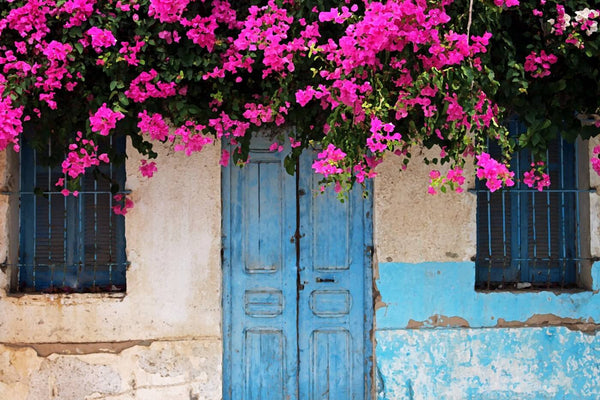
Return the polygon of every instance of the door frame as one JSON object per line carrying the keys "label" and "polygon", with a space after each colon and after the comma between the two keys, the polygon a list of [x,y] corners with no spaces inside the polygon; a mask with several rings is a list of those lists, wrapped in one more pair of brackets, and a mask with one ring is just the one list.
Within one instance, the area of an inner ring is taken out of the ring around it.
{"label": "door frame", "polygon": [[[223,349],[222,356],[222,399],[232,400],[231,393],[227,394],[227,390],[231,391],[232,383],[232,360],[228,355],[231,342],[227,339],[231,336],[232,322],[231,297],[232,266],[229,252],[231,248],[230,237],[226,236],[232,230],[231,211],[231,168],[241,168],[230,163],[227,167],[221,168],[221,205],[222,219],[221,236],[222,308],[222,325],[221,336]],[[364,274],[363,278],[364,302],[363,306],[364,316],[364,353],[363,357],[365,369],[365,400],[375,399],[376,389],[374,385],[374,312],[375,314],[373,295],[373,257],[374,253],[373,240],[373,182],[369,180],[366,184],[368,197],[363,199],[364,205],[363,210],[364,232]],[[298,192],[295,199],[298,203]],[[325,190],[333,190],[331,187]]]}

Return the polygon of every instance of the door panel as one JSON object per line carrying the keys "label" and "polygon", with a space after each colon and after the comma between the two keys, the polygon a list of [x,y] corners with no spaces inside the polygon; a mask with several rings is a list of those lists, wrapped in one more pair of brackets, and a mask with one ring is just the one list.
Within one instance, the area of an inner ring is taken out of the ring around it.
{"label": "door panel", "polygon": [[[225,400],[290,400],[329,399],[334,400],[367,399],[370,384],[369,343],[372,310],[370,291],[370,254],[371,235],[370,202],[364,199],[358,187],[343,204],[329,191],[323,195],[315,195],[318,179],[311,170],[313,154],[307,152],[299,164],[298,179],[287,174],[283,166],[283,153],[269,153],[270,140],[253,140],[249,164],[242,169],[232,166],[223,170],[223,255],[224,290],[223,296],[224,326],[223,395]],[[299,244],[295,237],[297,228],[300,235]]]}
{"label": "door panel", "polygon": [[300,242],[300,278],[303,288],[299,293],[299,322],[300,382],[310,383],[299,387],[300,399],[320,400],[325,399],[367,400],[369,368],[365,361],[366,347],[370,315],[370,288],[365,287],[370,280],[369,272],[371,233],[370,212],[370,200],[363,199],[362,188],[355,187],[342,204],[331,189],[317,195],[319,177],[310,171],[315,154],[305,152],[301,161],[299,192],[300,207],[300,231],[304,238]]}
{"label": "door panel", "polygon": [[270,143],[266,141],[255,141],[250,161],[243,169],[233,166],[223,170],[223,245],[224,291],[223,298],[224,320],[224,398],[238,400],[297,399],[296,292],[296,247],[290,241],[296,230],[296,207],[290,207],[290,199],[295,199],[296,187],[295,178],[285,172],[282,154],[267,151]]}

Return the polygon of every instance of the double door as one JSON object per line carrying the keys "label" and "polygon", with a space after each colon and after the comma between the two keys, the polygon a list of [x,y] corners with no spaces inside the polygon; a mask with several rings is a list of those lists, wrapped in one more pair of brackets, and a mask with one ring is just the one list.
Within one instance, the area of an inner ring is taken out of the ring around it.
{"label": "double door", "polygon": [[310,169],[315,153],[305,152],[299,163],[295,177],[287,174],[283,166],[284,153],[269,152],[269,141],[257,139],[252,144],[249,163],[243,168],[231,166],[223,170],[223,328],[224,348],[223,371],[223,399],[228,400],[364,400],[370,396],[372,302],[371,293],[371,201],[364,199],[360,188],[354,189],[342,204],[331,190],[317,196],[318,178]]}

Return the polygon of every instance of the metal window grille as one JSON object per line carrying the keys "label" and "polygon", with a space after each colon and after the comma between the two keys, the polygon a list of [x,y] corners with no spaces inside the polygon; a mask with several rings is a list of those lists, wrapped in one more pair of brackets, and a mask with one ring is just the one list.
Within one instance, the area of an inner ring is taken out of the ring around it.
{"label": "metal window grille", "polygon": [[[118,183],[124,188],[125,172],[124,165],[104,164],[88,171],[81,178],[81,190],[78,196],[63,196],[55,185],[58,179],[63,176],[61,167],[50,168],[47,161],[52,158],[52,151],[42,155],[27,144],[27,140],[23,140],[20,155],[20,231],[17,292],[125,292],[125,273],[127,264],[125,250],[124,217],[112,213],[113,199],[111,184]],[[114,139],[116,148],[124,154],[125,140]],[[112,146],[113,142],[106,142],[105,146]]]}
{"label": "metal window grille", "polygon": [[[578,168],[579,162],[575,145],[560,138],[550,144],[547,155],[551,186],[542,192],[529,187],[519,180],[530,167],[532,159],[530,151],[523,150],[510,161],[517,180],[514,187],[490,193],[482,182],[477,182],[477,231],[476,286],[481,289],[544,288],[563,288],[576,287],[582,267],[588,260],[581,218],[582,206],[589,196],[589,183],[585,185]],[[513,134],[523,130],[523,125],[512,121],[510,128]],[[492,155],[498,154],[500,149],[490,146],[489,150]]]}

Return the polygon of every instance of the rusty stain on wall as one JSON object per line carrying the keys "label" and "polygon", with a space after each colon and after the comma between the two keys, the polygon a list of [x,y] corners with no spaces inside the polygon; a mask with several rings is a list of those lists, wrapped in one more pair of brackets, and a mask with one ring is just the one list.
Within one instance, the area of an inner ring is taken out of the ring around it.
{"label": "rusty stain on wall", "polygon": [[565,318],[557,316],[553,314],[536,314],[524,321],[507,321],[502,318],[499,318],[496,326],[500,328],[533,327],[556,326],[563,326],[571,330],[594,334],[600,329],[600,325],[595,322],[591,317],[586,319],[582,318]]}
{"label": "rusty stain on wall", "polygon": [[424,321],[417,321],[410,319],[407,328],[410,329],[430,328],[441,327],[469,327],[468,321],[461,317],[455,316],[450,317],[436,314],[430,317]]}
{"label": "rusty stain on wall", "polygon": [[8,348],[16,349],[29,348],[33,349],[39,357],[47,357],[53,354],[64,355],[82,355],[98,353],[106,353],[117,354],[128,348],[136,346],[148,346],[153,342],[148,340],[133,340],[135,341],[113,342],[72,343],[35,343],[31,344],[21,343],[0,343],[2,345]]}

